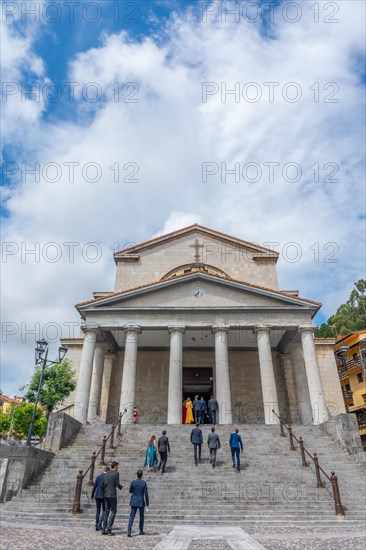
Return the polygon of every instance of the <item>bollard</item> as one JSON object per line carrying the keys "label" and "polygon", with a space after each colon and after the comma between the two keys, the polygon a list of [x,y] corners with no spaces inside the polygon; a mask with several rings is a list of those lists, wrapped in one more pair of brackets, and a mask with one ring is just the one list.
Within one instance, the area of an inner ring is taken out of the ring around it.
{"label": "bollard", "polygon": [[332,470],[330,479],[332,486],[334,499],[335,501],[335,506],[336,514],[339,516],[345,516],[345,514],[341,501],[339,489],[337,475],[336,477],[334,470],[333,472]]}
{"label": "bollard", "polygon": [[316,475],[317,481],[317,488],[324,488],[324,486],[321,480],[320,472],[317,454],[315,453],[314,452],[313,458],[315,466]]}
{"label": "bollard", "polygon": [[121,430],[122,417],[122,413],[120,412],[119,414],[118,429],[117,435],[120,436],[122,435]]}
{"label": "bollard", "polygon": [[109,443],[109,448],[113,449],[115,447],[113,446],[114,440],[114,433],[116,426],[116,424],[114,423],[112,423],[111,433],[110,444]]}
{"label": "bollard", "polygon": [[294,451],[296,450],[294,446],[293,439],[292,426],[290,425],[289,424],[288,428],[290,444],[290,451]]}
{"label": "bollard", "polygon": [[279,415],[280,429],[280,437],[285,437],[284,429],[283,424],[283,419],[282,415]]}
{"label": "bollard", "polygon": [[302,463],[302,467],[307,467],[308,465],[306,461],[304,446],[304,443],[302,437],[300,437],[299,440],[300,449],[301,453]]}
{"label": "bollard", "polygon": [[102,446],[101,455],[100,464],[103,465],[105,464],[105,456],[106,444],[107,438],[108,437],[104,436],[102,442]]}
{"label": "bollard", "polygon": [[76,487],[74,501],[72,511],[73,514],[78,514],[80,511],[80,503],[82,487],[83,477],[83,470],[79,470],[79,474],[77,476]]}
{"label": "bollard", "polygon": [[89,480],[88,485],[92,486],[93,484],[94,486],[94,475],[96,456],[96,452],[93,452],[92,458],[91,459],[91,463]]}

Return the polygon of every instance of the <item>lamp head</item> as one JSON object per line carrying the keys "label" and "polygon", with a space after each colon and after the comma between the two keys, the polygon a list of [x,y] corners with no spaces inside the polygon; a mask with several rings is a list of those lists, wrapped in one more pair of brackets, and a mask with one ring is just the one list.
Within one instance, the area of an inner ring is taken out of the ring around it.
{"label": "lamp head", "polygon": [[68,348],[64,346],[60,346],[59,349],[59,362],[62,362],[68,350]]}

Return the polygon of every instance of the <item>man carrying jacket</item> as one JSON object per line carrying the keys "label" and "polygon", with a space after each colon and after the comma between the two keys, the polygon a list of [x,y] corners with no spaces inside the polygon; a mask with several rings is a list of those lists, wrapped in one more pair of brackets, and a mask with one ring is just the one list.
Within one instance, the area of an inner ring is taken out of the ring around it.
{"label": "man carrying jacket", "polygon": [[237,471],[240,472],[240,450],[243,451],[243,444],[242,439],[238,432],[239,432],[238,428],[235,428],[234,432],[231,433],[230,436],[229,444],[231,449],[232,460],[233,464],[233,468],[235,468],[235,458],[236,456],[236,461]]}
{"label": "man carrying jacket", "polygon": [[132,536],[132,527],[133,523],[137,510],[139,510],[139,527],[140,535],[144,535],[144,514],[145,506],[148,507],[149,505],[149,501],[148,490],[146,482],[142,478],[143,474],[143,470],[139,469],[137,472],[137,479],[132,482],[130,486],[129,492],[131,493],[130,505],[131,509],[128,527],[128,532],[127,536],[130,537]]}

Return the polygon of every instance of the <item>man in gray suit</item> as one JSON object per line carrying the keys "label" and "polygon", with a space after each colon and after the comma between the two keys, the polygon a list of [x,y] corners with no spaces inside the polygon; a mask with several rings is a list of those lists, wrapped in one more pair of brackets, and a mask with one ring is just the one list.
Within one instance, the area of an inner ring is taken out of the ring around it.
{"label": "man in gray suit", "polygon": [[137,476],[138,478],[131,483],[129,491],[131,494],[130,504],[131,508],[129,521],[128,528],[128,532],[127,536],[130,537],[132,536],[132,527],[133,523],[137,510],[139,510],[139,527],[140,535],[144,535],[144,508],[149,506],[149,501],[148,490],[146,482],[142,478],[143,474],[143,470],[139,469],[137,472]]}
{"label": "man in gray suit", "polygon": [[216,415],[219,407],[218,404],[217,400],[212,395],[208,402],[209,422],[211,424],[216,424]]}
{"label": "man in gray suit", "polygon": [[196,466],[198,465],[197,462],[197,450],[198,452],[198,458],[200,463],[201,461],[201,452],[203,440],[202,432],[200,428],[199,429],[199,425],[197,422],[196,427],[197,428],[192,429],[190,438],[194,448],[194,461]]}
{"label": "man in gray suit", "polygon": [[217,451],[221,446],[219,435],[215,433],[215,427],[211,427],[211,433],[209,433],[207,441],[208,446],[210,453],[210,464],[211,462],[213,468],[215,468],[216,462],[216,455]]}
{"label": "man in gray suit", "polygon": [[120,484],[118,469],[119,463],[117,462],[112,462],[110,471],[106,473],[103,479],[102,485],[105,502],[105,514],[102,531],[102,535],[108,535],[113,536],[112,528],[117,509],[117,494],[116,489],[122,490],[123,485]]}

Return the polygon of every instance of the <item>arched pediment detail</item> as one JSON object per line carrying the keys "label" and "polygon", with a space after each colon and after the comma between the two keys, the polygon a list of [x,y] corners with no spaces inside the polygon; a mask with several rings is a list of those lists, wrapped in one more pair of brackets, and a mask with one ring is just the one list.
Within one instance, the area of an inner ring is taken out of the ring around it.
{"label": "arched pediment detail", "polygon": [[179,276],[186,275],[193,273],[200,272],[205,273],[211,275],[217,275],[226,278],[230,280],[231,278],[227,273],[220,269],[214,266],[207,264],[188,263],[177,267],[171,270],[164,275],[160,280],[162,281],[174,278]]}

